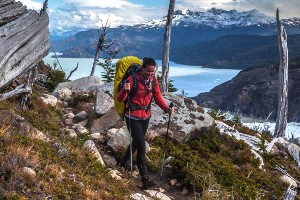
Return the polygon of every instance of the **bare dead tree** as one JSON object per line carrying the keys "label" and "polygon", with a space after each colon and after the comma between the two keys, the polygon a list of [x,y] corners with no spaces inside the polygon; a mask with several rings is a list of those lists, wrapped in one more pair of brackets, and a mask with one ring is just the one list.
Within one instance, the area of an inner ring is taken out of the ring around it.
{"label": "bare dead tree", "polygon": [[287,36],[286,32],[279,19],[279,10],[277,9],[276,17],[277,21],[278,38],[279,48],[280,60],[278,76],[278,106],[276,124],[274,133],[275,137],[284,137],[287,123],[288,103],[288,53],[287,40]]}
{"label": "bare dead tree", "polygon": [[23,93],[21,96],[20,105],[23,110],[29,109],[28,108],[29,103],[30,105],[30,94],[32,91],[32,88],[35,81],[35,77],[37,72],[37,64],[36,66],[29,70],[29,72],[27,78],[27,83],[26,87],[30,88],[31,90],[30,92]]}
{"label": "bare dead tree", "polygon": [[32,91],[30,87],[26,84],[22,84],[22,85],[17,86],[15,89],[9,92],[4,94],[0,94],[0,101],[8,99],[19,94],[24,93],[28,93]]}
{"label": "bare dead tree", "polygon": [[44,12],[45,14],[48,7],[48,0],[44,0],[46,1],[43,3],[43,6],[41,10],[40,11],[40,15],[44,14]]}
{"label": "bare dead tree", "polygon": [[57,55],[55,51],[54,54],[54,56],[56,60],[56,64],[55,63],[53,67],[54,67],[54,71],[56,69],[56,65],[57,63],[59,66],[61,71],[63,71],[62,67],[60,63]]}
{"label": "bare dead tree", "polygon": [[72,70],[66,80],[68,81],[72,74],[78,69],[79,64],[78,61],[76,67]]}
{"label": "bare dead tree", "polygon": [[96,49],[96,51],[93,64],[90,76],[94,76],[96,65],[99,57],[99,53],[104,49],[106,45],[104,44],[106,37],[107,30],[109,29],[108,22],[109,22],[109,18],[108,18],[105,25],[103,26],[102,24],[102,31],[100,37],[99,37]]}
{"label": "bare dead tree", "polygon": [[167,18],[165,29],[164,40],[163,52],[162,65],[162,75],[161,90],[164,92],[168,92],[168,82],[169,64],[169,58],[170,44],[171,28],[174,11],[175,4],[175,0],[170,0]]}

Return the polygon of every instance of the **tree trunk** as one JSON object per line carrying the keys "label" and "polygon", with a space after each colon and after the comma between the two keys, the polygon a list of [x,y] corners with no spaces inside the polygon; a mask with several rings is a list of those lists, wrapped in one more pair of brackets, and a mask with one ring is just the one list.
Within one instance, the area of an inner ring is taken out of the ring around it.
{"label": "tree trunk", "polygon": [[162,66],[162,77],[161,88],[162,92],[168,92],[168,82],[169,64],[169,58],[170,44],[171,28],[174,10],[175,4],[175,0],[170,0],[169,8],[167,18],[167,20],[165,28],[164,41],[163,51]]}
{"label": "tree trunk", "polygon": [[[31,89],[32,89],[34,83],[37,70],[37,64],[34,68],[30,69],[28,74],[27,81],[27,86],[25,86]],[[20,104],[21,108],[24,110],[28,109],[28,105],[30,104],[30,93],[32,92],[29,92],[22,94]]]}
{"label": "tree trunk", "polygon": [[26,85],[28,84],[23,84],[21,85],[20,85],[13,90],[9,92],[4,94],[0,94],[0,101],[8,99],[19,94],[24,93],[28,93],[32,91],[30,86]]}
{"label": "tree trunk", "polygon": [[90,76],[94,76],[96,66],[99,56],[99,54],[105,47],[104,43],[106,38],[106,32],[109,27],[108,28],[108,24],[109,18],[108,18],[104,27],[102,24],[102,31],[97,44],[96,51],[93,64]]}
{"label": "tree trunk", "polygon": [[0,3],[0,71],[0,89],[20,75],[33,67],[47,55],[50,49],[49,32],[48,26],[49,22],[48,14],[44,11],[40,14],[33,10],[29,10],[19,2],[12,0],[2,0]]}
{"label": "tree trunk", "polygon": [[278,79],[278,106],[276,124],[274,133],[275,137],[284,137],[287,123],[288,101],[288,54],[287,41],[287,37],[286,32],[279,19],[279,10],[277,9],[276,17],[277,19],[278,40],[279,44],[280,61]]}

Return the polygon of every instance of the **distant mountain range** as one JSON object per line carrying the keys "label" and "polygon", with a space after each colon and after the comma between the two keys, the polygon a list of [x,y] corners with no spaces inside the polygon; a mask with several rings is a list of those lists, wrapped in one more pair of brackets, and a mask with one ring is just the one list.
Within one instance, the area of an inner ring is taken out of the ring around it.
{"label": "distant mountain range", "polygon": [[[220,68],[241,68],[249,67],[248,63],[256,65],[268,63],[270,61],[264,56],[259,56],[263,59],[256,58],[252,50],[261,46],[261,52],[269,58],[276,56],[274,49],[277,44],[276,37],[263,37],[277,34],[275,20],[275,18],[267,16],[256,10],[241,12],[234,10],[229,11],[213,8],[205,12],[187,10],[175,10],[171,36],[171,42],[170,59],[175,62],[193,65],[202,65]],[[131,26],[120,26],[116,28],[109,28],[106,38],[114,40],[115,45],[119,46],[121,50],[118,56],[135,55],[141,58],[150,56],[160,60],[162,56],[163,38],[165,28],[166,18],[154,20]],[[59,32],[51,32],[51,51],[63,52],[63,57],[93,57],[99,36],[99,31],[93,28],[92,30],[82,31],[68,37],[64,33],[62,38]],[[300,34],[300,19],[294,18],[281,20],[286,29],[289,37],[294,34]],[[234,55],[228,56],[228,60],[225,56],[220,60],[220,55],[228,55],[230,53],[237,53],[234,51],[228,51],[228,49],[239,51],[239,47],[242,47],[236,60]],[[249,59],[254,61],[243,64],[244,56],[248,56]],[[298,46],[298,41],[293,45],[297,50]],[[247,55],[245,55],[252,52],[252,58]],[[248,49],[247,46],[251,47],[252,51]]]}

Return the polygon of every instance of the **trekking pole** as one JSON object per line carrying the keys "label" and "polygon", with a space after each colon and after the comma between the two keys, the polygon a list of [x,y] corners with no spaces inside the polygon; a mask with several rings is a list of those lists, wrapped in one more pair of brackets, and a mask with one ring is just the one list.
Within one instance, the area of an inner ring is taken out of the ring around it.
{"label": "trekking pole", "polygon": [[132,159],[133,161],[132,156],[132,137],[131,130],[130,115],[131,117],[130,108],[130,95],[129,93],[127,98],[128,102],[128,115],[129,113],[128,122],[129,127],[130,139],[130,171],[132,174]]}
{"label": "trekking pole", "polygon": [[[166,150],[167,142],[169,127],[171,115],[171,113],[169,113],[169,118],[167,127],[167,131],[165,139],[164,147],[164,151],[162,163],[160,176],[160,180],[162,179],[163,171],[165,163],[165,158]],[[174,105],[173,102],[171,102],[169,106],[171,109]]]}

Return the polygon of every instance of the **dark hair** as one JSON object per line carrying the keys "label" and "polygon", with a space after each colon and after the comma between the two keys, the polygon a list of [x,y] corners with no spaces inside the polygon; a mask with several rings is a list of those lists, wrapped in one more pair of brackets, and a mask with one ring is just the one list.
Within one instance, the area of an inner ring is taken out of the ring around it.
{"label": "dark hair", "polygon": [[143,57],[143,62],[142,67],[145,68],[147,68],[145,67],[150,65],[151,66],[156,66],[156,63],[154,59],[152,58],[145,57],[144,59]]}

